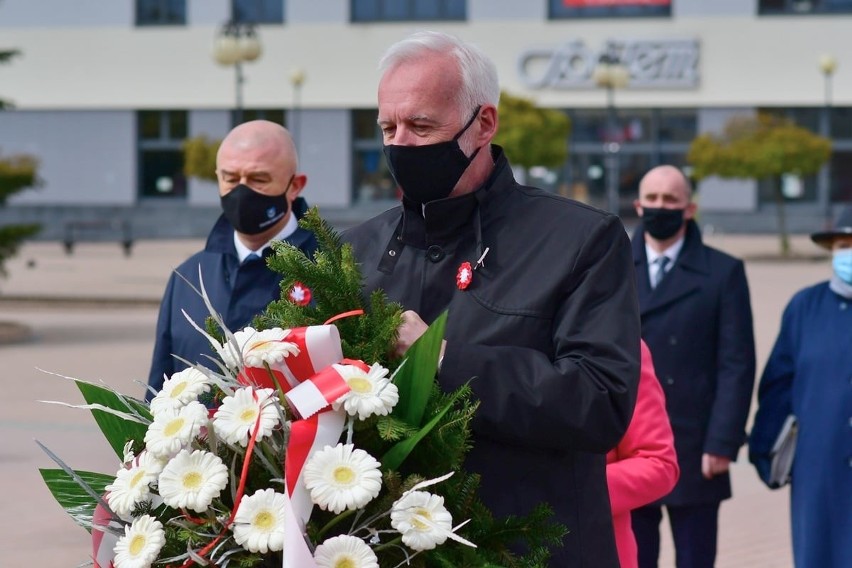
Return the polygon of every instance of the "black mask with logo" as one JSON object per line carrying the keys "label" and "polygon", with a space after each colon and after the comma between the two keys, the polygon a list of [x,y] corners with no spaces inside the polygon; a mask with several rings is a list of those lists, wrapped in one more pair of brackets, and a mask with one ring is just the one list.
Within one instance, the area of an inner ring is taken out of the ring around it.
{"label": "black mask with logo", "polygon": [[252,235],[260,234],[267,230],[285,217],[289,210],[289,203],[287,197],[287,192],[293,180],[292,176],[283,193],[279,195],[265,195],[244,184],[239,184],[221,198],[221,205],[225,216],[236,231],[243,234]]}
{"label": "black mask with logo", "polygon": [[670,238],[676,234],[684,224],[684,209],[654,208],[642,207],[642,221],[644,229],[650,236],[658,240],[665,240]]}
{"label": "black mask with logo", "polygon": [[459,132],[450,140],[432,144],[416,146],[392,145],[385,145],[383,149],[391,173],[407,199],[416,204],[422,204],[448,197],[481,148],[476,149],[470,157],[466,156],[459,146],[458,140],[475,120],[481,107],[477,107],[471,118]]}

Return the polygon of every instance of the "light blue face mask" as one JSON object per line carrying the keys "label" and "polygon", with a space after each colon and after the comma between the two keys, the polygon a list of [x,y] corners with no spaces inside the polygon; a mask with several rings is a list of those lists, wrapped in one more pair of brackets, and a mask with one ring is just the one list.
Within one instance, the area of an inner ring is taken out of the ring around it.
{"label": "light blue face mask", "polygon": [[833,269],[835,273],[840,279],[848,284],[852,285],[852,249],[840,249],[833,252]]}

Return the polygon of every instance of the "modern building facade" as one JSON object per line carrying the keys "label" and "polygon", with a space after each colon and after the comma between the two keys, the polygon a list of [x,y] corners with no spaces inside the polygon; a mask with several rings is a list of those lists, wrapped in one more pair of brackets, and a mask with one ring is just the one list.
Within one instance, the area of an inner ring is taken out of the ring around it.
{"label": "modern building facade", "polygon": [[[376,119],[377,62],[386,47],[414,30],[436,28],[476,43],[494,58],[505,91],[568,113],[572,121],[568,160],[554,171],[536,167],[527,174],[531,182],[604,208],[616,208],[629,221],[639,178],[652,166],[668,162],[688,169],[685,153],[695,135],[720,131],[729,119],[766,110],[792,117],[798,124],[833,139],[832,163],[818,175],[783,179],[791,230],[808,232],[828,221],[852,196],[852,57],[852,0],[347,0],[38,0],[0,0],[0,50],[17,49],[21,54],[0,68],[0,97],[15,104],[14,110],[0,112],[0,157],[25,153],[39,158],[41,187],[16,195],[0,214],[0,221],[41,221],[44,239],[60,239],[73,223],[113,219],[130,226],[135,238],[203,236],[219,209],[214,183],[183,176],[181,144],[189,136],[223,137],[236,119],[266,118],[284,123],[294,135],[309,182],[304,196],[334,223],[351,224],[393,204],[397,193],[385,166]],[[699,183],[702,222],[726,231],[775,231],[774,181],[712,179]],[[227,21],[253,25],[263,50],[255,61],[222,66],[211,56],[214,43]],[[627,85],[604,89],[594,80],[601,61],[616,61],[629,75]],[[832,55],[837,69],[819,64]]]}

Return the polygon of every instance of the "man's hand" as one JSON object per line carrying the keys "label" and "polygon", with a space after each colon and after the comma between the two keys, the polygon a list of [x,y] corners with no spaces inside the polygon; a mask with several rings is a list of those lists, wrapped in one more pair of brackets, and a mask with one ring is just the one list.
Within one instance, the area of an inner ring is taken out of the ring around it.
{"label": "man's hand", "polygon": [[[427,330],[428,326],[416,312],[409,310],[402,313],[402,322],[398,330],[398,339],[396,347],[396,355],[400,357],[404,356],[407,351]],[[446,339],[441,344],[440,358],[443,358],[446,345]]]}
{"label": "man's hand", "polygon": [[415,311],[408,310],[402,313],[402,322],[398,330],[398,339],[396,347],[396,354],[400,357],[404,355],[407,351],[425,332],[429,327]]}
{"label": "man's hand", "polygon": [[706,453],[702,455],[702,473],[705,479],[711,479],[717,475],[727,472],[731,461],[729,458]]}

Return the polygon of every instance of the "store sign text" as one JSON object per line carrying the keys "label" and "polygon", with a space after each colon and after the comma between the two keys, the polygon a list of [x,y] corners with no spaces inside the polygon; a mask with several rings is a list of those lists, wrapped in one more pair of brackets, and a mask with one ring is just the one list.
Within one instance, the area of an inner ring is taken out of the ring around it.
{"label": "store sign text", "polygon": [[614,55],[628,69],[630,78],[629,88],[697,88],[699,81],[699,44],[697,40],[621,40],[607,42],[602,50],[596,51],[589,48],[581,41],[569,42],[557,48],[533,48],[522,53],[518,61],[519,78],[527,87],[535,89],[571,89],[594,88],[593,72],[603,54]]}

